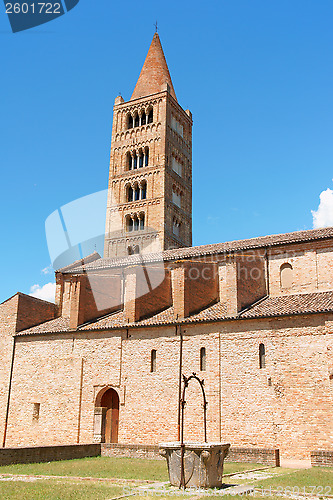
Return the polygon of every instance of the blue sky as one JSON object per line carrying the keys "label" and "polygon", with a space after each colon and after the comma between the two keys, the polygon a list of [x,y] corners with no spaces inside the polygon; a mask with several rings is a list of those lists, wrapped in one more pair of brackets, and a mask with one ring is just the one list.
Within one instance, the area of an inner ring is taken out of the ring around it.
{"label": "blue sky", "polygon": [[2,228],[0,302],[18,291],[29,293],[34,285],[41,287],[53,281],[53,275],[44,270],[51,265],[45,235],[45,219],[58,208],[79,198],[105,189],[107,185],[113,102],[119,91],[127,101],[134,87],[153,35],[156,20],[179,103],[193,112],[193,244],[197,245],[310,228],[314,225],[311,210],[317,210],[321,193],[325,220],[325,198],[331,208],[333,143],[332,139],[333,95],[333,3],[329,0],[265,0],[173,1],[163,2],[130,0],[124,3],[107,0],[80,0],[78,6],[64,16],[40,27],[12,35],[2,3],[0,9],[1,113],[0,117],[1,215]]}

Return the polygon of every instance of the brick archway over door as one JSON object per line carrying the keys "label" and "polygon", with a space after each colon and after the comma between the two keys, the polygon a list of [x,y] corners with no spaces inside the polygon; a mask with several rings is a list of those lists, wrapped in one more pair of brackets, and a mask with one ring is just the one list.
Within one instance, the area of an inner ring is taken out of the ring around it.
{"label": "brick archway over door", "polygon": [[103,415],[102,432],[102,442],[111,443],[117,443],[118,441],[119,410],[119,397],[117,393],[114,389],[108,389],[101,398],[100,406],[106,409]]}

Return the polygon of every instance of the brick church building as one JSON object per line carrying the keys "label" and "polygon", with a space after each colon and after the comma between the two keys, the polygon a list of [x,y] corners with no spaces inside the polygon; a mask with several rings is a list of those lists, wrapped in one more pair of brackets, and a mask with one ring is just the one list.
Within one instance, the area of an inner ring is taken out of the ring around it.
{"label": "brick church building", "polygon": [[[207,432],[209,441],[230,442],[234,447],[279,448],[282,458],[308,458],[312,450],[333,449],[333,227],[192,247],[191,195],[192,177],[192,118],[189,110],[183,110],[177,100],[158,35],[155,35],[131,99],[116,98],[114,108],[104,258],[96,253],[56,271],[56,298],[55,305],[18,292],[0,305],[1,372],[0,377],[0,434],[4,447],[102,442],[154,444],[178,439],[180,375],[194,372],[204,379],[207,399]],[[189,387],[185,424],[186,440],[203,440],[200,387]]]}

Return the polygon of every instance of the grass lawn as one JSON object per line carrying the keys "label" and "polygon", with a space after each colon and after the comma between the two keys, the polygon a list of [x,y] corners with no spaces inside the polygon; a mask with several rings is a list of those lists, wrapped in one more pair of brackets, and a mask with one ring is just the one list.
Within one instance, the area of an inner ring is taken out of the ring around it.
{"label": "grass lawn", "polygon": [[[95,457],[97,458],[90,458],[33,464],[18,464],[0,467],[0,474],[9,473],[16,474],[67,476],[106,478],[115,478],[160,481],[168,481],[167,465],[165,460],[154,460],[123,458]],[[238,472],[263,467],[261,464],[243,463],[234,463],[230,462],[225,464],[224,471],[225,474]]]}
{"label": "grass lawn", "polygon": [[106,484],[82,482],[70,483],[64,480],[60,481],[49,480],[47,481],[25,482],[21,481],[6,482],[0,481],[0,496],[1,500],[89,500],[104,500],[113,498],[122,495],[123,487],[117,487]]}
{"label": "grass lawn", "polygon": [[123,458],[95,457],[97,458],[89,458],[73,460],[59,461],[49,463],[27,464],[18,464],[0,467],[0,473],[42,475],[87,477],[132,479],[158,481],[168,481],[168,475],[166,461],[160,460],[151,460]]}
{"label": "grass lawn", "polygon": [[[165,483],[165,491],[154,491],[155,486],[148,481],[167,482],[168,477],[166,461],[139,459],[98,457],[84,459],[34,464],[22,464],[0,467],[0,474],[5,476],[0,481],[0,499],[27,500],[74,500],[97,499],[109,500],[131,493],[135,495],[127,497],[134,500],[183,500],[198,497],[198,492],[179,495],[177,489],[172,489]],[[250,484],[256,488],[255,495],[237,495],[238,500],[251,500],[255,496],[257,500],[281,500],[274,490],[284,494],[308,492],[315,496],[333,495],[333,470],[328,468],[315,468],[303,470],[298,470],[275,468],[270,468],[260,472],[246,474],[245,478],[241,477],[230,476],[225,478],[225,483],[232,484]],[[264,467],[260,464],[244,463],[235,463],[227,462],[225,466],[225,474],[239,473]],[[211,491],[211,495],[200,492],[200,500],[221,500],[222,496],[226,500],[234,499],[235,495],[228,494],[228,489],[224,490]],[[107,481],[79,480],[74,477],[113,478],[120,480],[117,484]],[[38,479],[34,476],[67,476],[64,478]],[[28,478],[14,478],[5,474],[17,474],[32,476]],[[266,479],[258,478],[262,474],[274,474],[274,476]]]}
{"label": "grass lawn", "polygon": [[285,474],[278,474],[278,469],[276,469],[277,475],[273,478],[262,480],[255,483],[255,486],[259,488],[266,488],[270,486],[274,489],[285,492],[287,488],[297,494],[298,488],[300,493],[304,492],[311,493],[315,496],[326,495],[333,495],[333,468],[325,468],[315,467],[310,469],[300,470],[293,472],[290,470]]}

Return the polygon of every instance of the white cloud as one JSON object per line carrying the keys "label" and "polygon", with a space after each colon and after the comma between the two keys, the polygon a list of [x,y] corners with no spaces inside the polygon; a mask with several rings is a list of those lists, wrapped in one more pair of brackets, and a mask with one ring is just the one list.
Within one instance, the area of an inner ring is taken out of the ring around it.
{"label": "white cloud", "polygon": [[50,302],[54,302],[55,300],[55,296],[56,284],[51,282],[41,286],[37,284],[33,285],[30,290],[30,295],[34,297],[42,299]]}
{"label": "white cloud", "polygon": [[41,273],[45,275],[50,274],[54,273],[53,272],[53,268],[51,264],[50,265],[43,269],[42,269]]}
{"label": "white cloud", "polygon": [[313,219],[313,228],[320,228],[329,226],[333,226],[333,190],[327,189],[321,192],[320,197],[320,201],[319,206],[317,211],[311,211]]}

